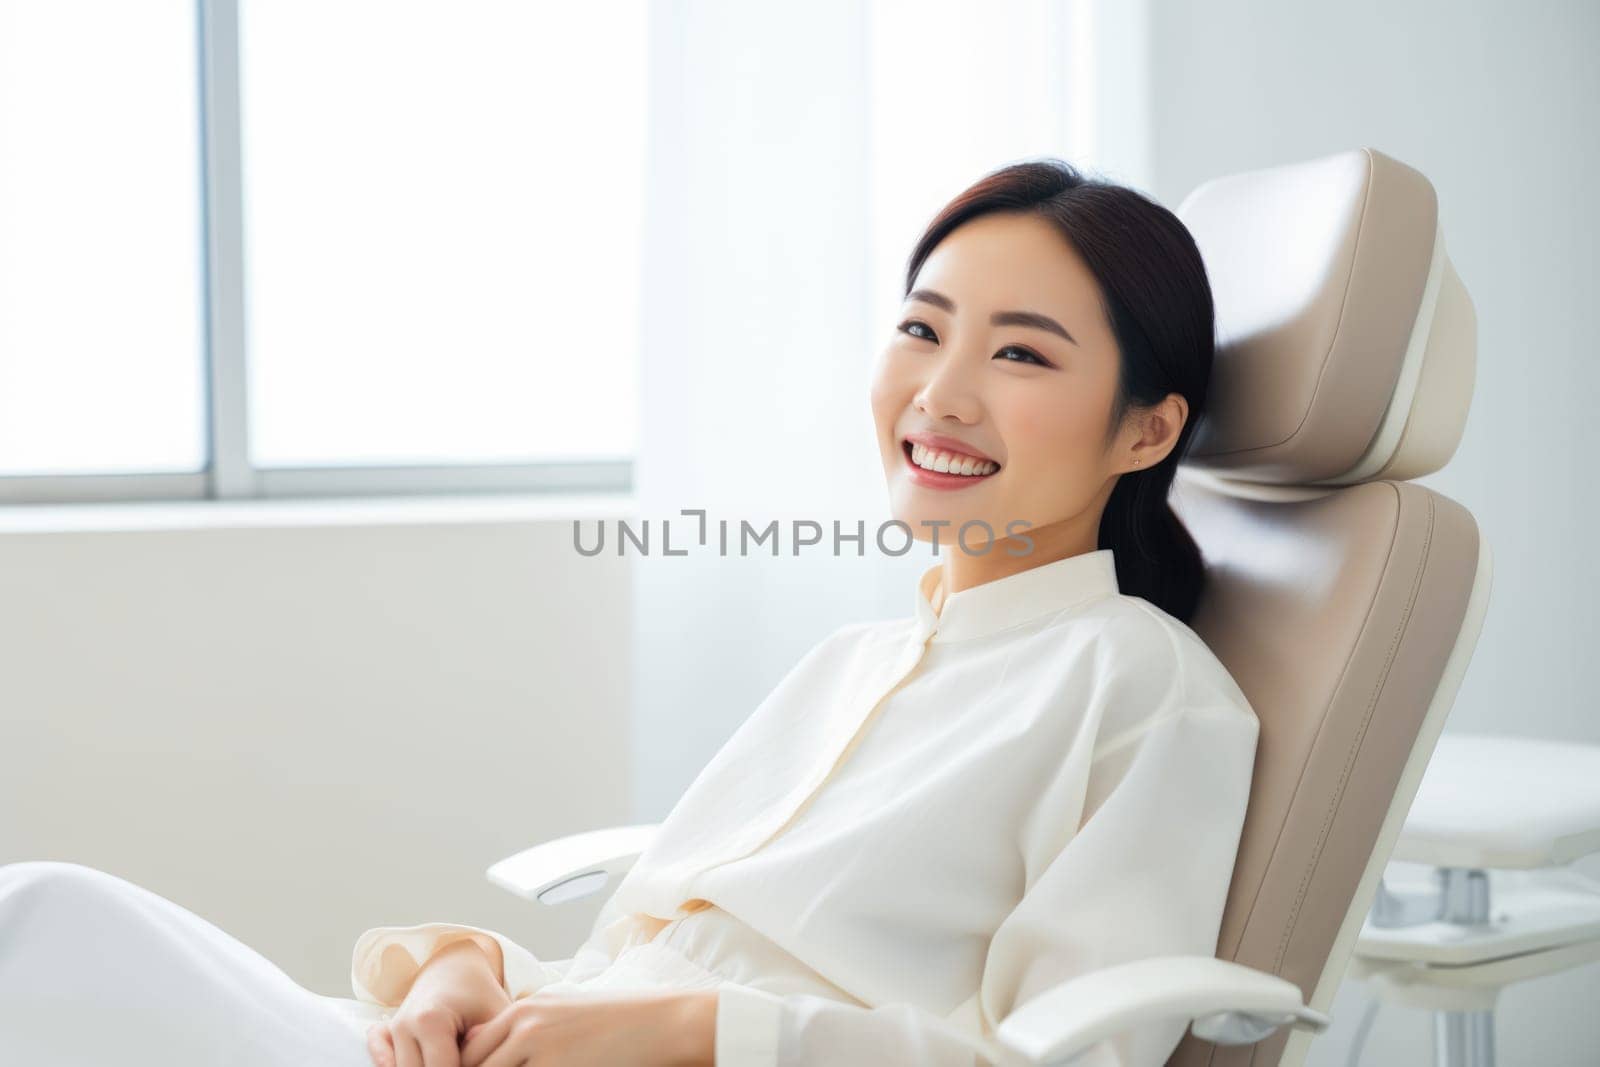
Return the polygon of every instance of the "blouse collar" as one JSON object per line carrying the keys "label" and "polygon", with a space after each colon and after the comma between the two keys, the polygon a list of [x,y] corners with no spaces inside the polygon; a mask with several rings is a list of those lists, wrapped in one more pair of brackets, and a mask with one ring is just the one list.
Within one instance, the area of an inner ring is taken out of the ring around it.
{"label": "blouse collar", "polygon": [[935,613],[931,599],[944,564],[936,563],[923,572],[916,585],[916,621],[919,641],[931,635],[934,642],[954,641],[984,636],[1061,611],[1083,600],[1119,592],[1113,550],[1108,548],[1070,556],[961,590],[946,596],[941,610]]}

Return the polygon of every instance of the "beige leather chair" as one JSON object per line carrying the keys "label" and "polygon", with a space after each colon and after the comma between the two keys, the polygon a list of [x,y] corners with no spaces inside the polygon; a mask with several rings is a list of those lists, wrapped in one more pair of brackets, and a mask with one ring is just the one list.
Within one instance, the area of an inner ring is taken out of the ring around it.
{"label": "beige leather chair", "polygon": [[[1445,251],[1434,188],[1418,171],[1368,148],[1204,184],[1178,210],[1201,246],[1216,295],[1222,348],[1213,381],[1214,404],[1174,498],[1210,563],[1211,582],[1194,627],[1234,674],[1259,714],[1262,728],[1250,806],[1217,950],[1217,956],[1289,980],[1318,1012],[1329,1007],[1475,645],[1490,595],[1491,557],[1468,510],[1411,480],[1443,467],[1459,443],[1471,399],[1477,345],[1474,309]],[[1220,1048],[1190,1033],[1172,1060],[1177,1064],[1299,1064],[1311,1035],[1281,1030],[1249,1047]]]}
{"label": "beige leather chair", "polygon": [[[1262,723],[1251,800],[1215,957],[1150,958],[1082,976],[1029,1001],[1000,1025],[997,1037],[1029,1063],[1062,1063],[1133,1022],[1157,1016],[1193,1020],[1171,1064],[1299,1064],[1326,1014],[1474,647],[1490,594],[1490,556],[1471,515],[1456,502],[1408,480],[1442,467],[1459,443],[1472,391],[1476,332],[1473,308],[1443,249],[1433,187],[1420,173],[1367,148],[1207,182],[1178,209],[1200,243],[1216,294],[1221,342],[1210,409],[1173,497],[1209,562],[1209,584],[1194,625],[1245,690]],[[648,843],[652,824],[578,834],[526,850],[490,867],[490,880],[522,896],[552,904],[594,894],[619,878]]]}

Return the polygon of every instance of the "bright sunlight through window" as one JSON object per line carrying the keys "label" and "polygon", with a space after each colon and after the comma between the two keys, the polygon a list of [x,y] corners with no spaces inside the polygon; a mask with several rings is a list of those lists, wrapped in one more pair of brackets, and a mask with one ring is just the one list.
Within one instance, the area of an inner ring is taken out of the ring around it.
{"label": "bright sunlight through window", "polygon": [[635,447],[638,280],[645,138],[645,4],[546,5],[482,0],[434,4],[309,0],[241,0],[240,43],[246,314],[252,461],[265,467],[629,458]]}
{"label": "bright sunlight through window", "polygon": [[0,475],[196,471],[206,462],[203,277],[195,4],[102,2],[62,4],[0,0],[0,394]]}

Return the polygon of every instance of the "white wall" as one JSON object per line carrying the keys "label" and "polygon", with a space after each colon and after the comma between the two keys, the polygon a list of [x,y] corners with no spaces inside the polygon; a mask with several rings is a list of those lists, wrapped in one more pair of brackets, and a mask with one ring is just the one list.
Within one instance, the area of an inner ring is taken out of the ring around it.
{"label": "white wall", "polygon": [[128,506],[0,510],[0,863],[26,859],[70,860],[110,871],[182,904],[257,949],[310,989],[348,997],[350,948],[366,926],[443,920],[501,929],[544,956],[567,955],[589,924],[580,904],[570,911],[519,901],[483,879],[490,862],[547,838],[628,820],[630,573],[625,559],[577,554],[567,514],[613,517],[624,505],[555,499],[531,502]]}
{"label": "white wall", "polygon": [[[1600,430],[1591,407],[1600,390],[1600,364],[1594,357],[1600,317],[1596,302],[1600,214],[1594,177],[1600,167],[1599,6],[1585,0],[1520,4],[1477,2],[1287,4],[1270,0],[1150,0],[1152,193],[1174,208],[1200,181],[1225,173],[1314,157],[1356,146],[1372,146],[1423,171],[1436,186],[1447,247],[1476,305],[1480,334],[1476,393],[1462,446],[1447,468],[1420,481],[1470,507],[1496,554],[1493,598],[1477,651],[1447,728],[1600,742],[1592,698],[1600,684],[1594,604],[1600,589],[1592,535],[1600,516],[1591,486]],[[1501,1064],[1575,1065],[1600,1062],[1600,964],[1508,989],[1498,1015]],[[1362,1063],[1428,1063],[1429,1022],[1425,1013],[1389,1008],[1379,1013]],[[1313,1046],[1312,1065],[1343,1064],[1350,1033],[1366,1000],[1362,983],[1348,983],[1335,1003],[1335,1030]],[[1578,868],[1600,875],[1593,856]]]}

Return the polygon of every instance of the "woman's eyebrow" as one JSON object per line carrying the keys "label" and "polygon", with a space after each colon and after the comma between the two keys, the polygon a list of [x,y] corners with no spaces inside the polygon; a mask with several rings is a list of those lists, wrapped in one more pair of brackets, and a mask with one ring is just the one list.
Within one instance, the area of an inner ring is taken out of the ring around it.
{"label": "woman's eyebrow", "polygon": [[[989,319],[992,325],[1012,325],[1032,327],[1054,333],[1075,345],[1079,344],[1062,325],[1051,317],[1031,311],[1013,310],[996,312]],[[917,289],[907,294],[906,300],[919,300],[933,305],[949,313],[954,313],[956,309],[954,302],[939,292],[927,289]]]}

